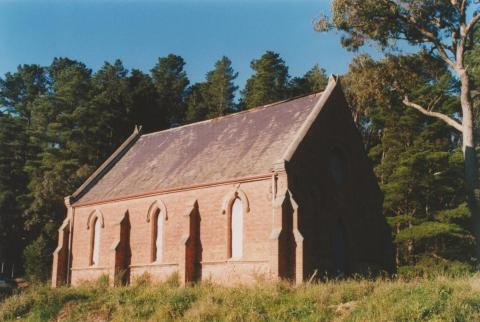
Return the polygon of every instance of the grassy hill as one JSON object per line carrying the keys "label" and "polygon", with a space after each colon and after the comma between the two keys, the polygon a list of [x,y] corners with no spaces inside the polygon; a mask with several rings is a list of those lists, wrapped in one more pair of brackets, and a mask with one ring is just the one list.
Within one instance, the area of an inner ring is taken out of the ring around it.
{"label": "grassy hill", "polygon": [[105,280],[75,288],[52,289],[44,285],[32,286],[0,302],[0,321],[33,321],[427,321],[480,321],[480,275],[460,277],[440,277],[410,280],[348,280],[306,284],[296,287],[283,283],[270,283],[262,282],[254,286],[223,287],[207,282],[184,288],[179,287],[173,282],[153,285],[144,280],[135,286],[112,288],[107,287]]}

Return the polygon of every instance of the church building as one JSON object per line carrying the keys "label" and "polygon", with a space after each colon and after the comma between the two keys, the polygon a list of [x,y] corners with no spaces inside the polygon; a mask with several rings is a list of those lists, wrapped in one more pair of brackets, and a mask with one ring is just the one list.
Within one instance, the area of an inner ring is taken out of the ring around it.
{"label": "church building", "polygon": [[221,284],[250,283],[260,279],[285,279],[300,283],[313,277],[336,276],[392,270],[392,257],[390,230],[382,213],[383,197],[364,149],[361,136],[354,123],[338,79],[332,76],[324,92],[286,100],[213,119],[143,135],[138,128],[71,196],[65,198],[67,215],[59,230],[58,246],[53,255],[52,286],[75,285],[107,275],[111,284],[132,282],[146,272],[154,282],[178,276],[181,284],[208,279]]}

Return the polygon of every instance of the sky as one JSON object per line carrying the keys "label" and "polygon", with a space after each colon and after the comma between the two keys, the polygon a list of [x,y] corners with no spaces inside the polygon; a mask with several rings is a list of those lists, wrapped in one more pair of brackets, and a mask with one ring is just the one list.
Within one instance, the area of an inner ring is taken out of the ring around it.
{"label": "sky", "polygon": [[[285,61],[292,76],[301,76],[316,64],[326,69],[328,74],[341,74],[347,71],[349,63],[354,55],[340,46],[340,33],[319,33],[314,31],[312,22],[321,12],[329,13],[330,2],[326,0],[145,0],[0,0],[0,78],[7,72],[13,72],[19,64],[32,64],[49,65],[54,57],[67,57],[79,60],[95,71],[106,61],[112,62],[119,57],[128,69],[137,68],[147,72],[154,66],[159,57],[172,53],[182,56],[186,62],[185,68],[192,83],[202,81],[217,59],[224,55],[230,57],[234,70],[240,73],[236,82],[241,88],[251,74],[250,63],[252,59],[258,58],[267,50],[278,52]],[[375,49],[367,47],[367,52],[376,56]]]}

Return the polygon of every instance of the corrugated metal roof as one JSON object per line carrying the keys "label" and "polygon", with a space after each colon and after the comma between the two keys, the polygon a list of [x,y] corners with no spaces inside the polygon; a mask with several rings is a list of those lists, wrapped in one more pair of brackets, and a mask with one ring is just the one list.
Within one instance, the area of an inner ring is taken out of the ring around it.
{"label": "corrugated metal roof", "polygon": [[210,120],[187,125],[141,136],[138,140],[114,166],[93,185],[77,202],[86,203],[161,190],[194,185],[268,173],[272,168],[273,163],[280,159],[297,132],[322,94],[311,95],[272,104]]}

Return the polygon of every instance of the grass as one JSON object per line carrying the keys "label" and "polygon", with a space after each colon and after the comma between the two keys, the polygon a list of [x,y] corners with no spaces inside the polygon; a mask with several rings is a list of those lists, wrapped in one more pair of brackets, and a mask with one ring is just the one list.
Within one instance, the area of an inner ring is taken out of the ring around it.
{"label": "grass", "polygon": [[263,282],[253,286],[222,287],[209,282],[192,285],[183,288],[170,281],[166,283],[152,285],[147,279],[143,279],[133,286],[111,288],[107,287],[105,281],[84,284],[80,287],[51,289],[45,285],[34,285],[0,302],[0,321],[205,321],[480,321],[480,275],[460,277],[447,277],[443,276],[405,280],[376,280],[356,279],[305,284],[297,287],[284,283],[273,283]]}

